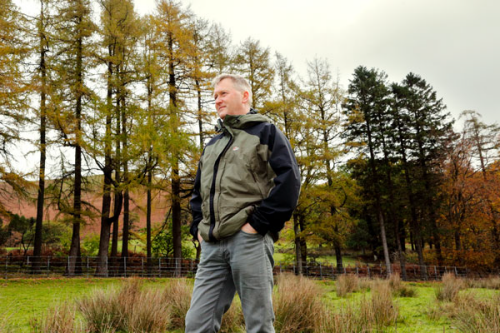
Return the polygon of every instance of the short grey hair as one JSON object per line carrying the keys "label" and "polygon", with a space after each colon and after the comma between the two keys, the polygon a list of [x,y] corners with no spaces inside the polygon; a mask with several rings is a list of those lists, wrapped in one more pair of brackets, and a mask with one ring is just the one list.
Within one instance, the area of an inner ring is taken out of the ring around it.
{"label": "short grey hair", "polygon": [[234,87],[239,91],[243,93],[246,90],[249,94],[248,103],[251,107],[252,103],[252,94],[251,87],[247,79],[242,76],[235,74],[221,74],[219,75],[213,79],[212,83],[212,87],[215,88],[222,80],[226,79],[230,79],[233,83]]}

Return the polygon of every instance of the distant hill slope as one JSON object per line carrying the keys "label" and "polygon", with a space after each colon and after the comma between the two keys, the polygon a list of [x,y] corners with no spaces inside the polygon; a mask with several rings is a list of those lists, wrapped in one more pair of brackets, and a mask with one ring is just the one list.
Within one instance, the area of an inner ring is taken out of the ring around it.
{"label": "distant hill slope", "polygon": [[[91,219],[87,219],[87,223],[82,229],[83,236],[84,235],[100,232],[100,213],[102,206],[102,185],[99,184],[102,177],[98,176],[92,176],[90,180],[96,186],[90,186],[91,190],[84,192],[82,196],[82,200],[88,203],[96,209],[92,211],[95,216]],[[133,222],[134,229],[143,228],[146,226],[146,191],[135,191],[131,193],[131,202],[130,206],[131,212],[131,218]],[[27,217],[36,217],[36,200],[31,200],[9,199],[2,198],[2,202],[10,212]],[[162,191],[154,191],[152,195],[153,196],[152,209],[152,221],[153,225],[164,220],[169,208],[169,193]],[[54,207],[48,207],[46,206],[44,210],[44,221],[62,219],[62,216],[58,216],[59,211]],[[120,229],[123,218],[123,209],[120,218]],[[0,185],[5,190],[5,183]]]}

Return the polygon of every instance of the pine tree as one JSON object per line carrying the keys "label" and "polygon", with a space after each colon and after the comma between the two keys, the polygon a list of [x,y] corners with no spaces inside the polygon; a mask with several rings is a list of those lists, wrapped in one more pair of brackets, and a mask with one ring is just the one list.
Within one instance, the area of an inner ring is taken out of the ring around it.
{"label": "pine tree", "polygon": [[389,276],[391,273],[391,266],[388,246],[386,234],[386,223],[383,212],[381,192],[379,186],[381,182],[381,176],[380,171],[377,167],[377,161],[380,150],[382,133],[380,132],[382,124],[377,121],[376,114],[386,112],[389,100],[389,91],[386,85],[387,75],[374,69],[369,70],[362,66],[358,66],[354,72],[354,77],[350,82],[348,90],[349,96],[345,105],[345,111],[348,118],[348,122],[346,128],[346,136],[349,145],[356,147],[360,154],[367,153],[370,179],[369,181],[374,200],[375,215],[380,227],[380,233],[387,273]]}

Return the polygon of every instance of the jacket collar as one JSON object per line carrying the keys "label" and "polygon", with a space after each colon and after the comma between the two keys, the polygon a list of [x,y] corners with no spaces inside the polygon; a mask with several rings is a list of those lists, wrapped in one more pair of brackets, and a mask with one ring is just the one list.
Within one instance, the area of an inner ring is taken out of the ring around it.
{"label": "jacket collar", "polygon": [[251,123],[270,122],[268,118],[264,116],[259,114],[255,109],[251,109],[248,113],[244,115],[226,115],[223,121],[219,118],[215,127],[217,132],[226,132],[228,128],[244,128],[250,125]]}

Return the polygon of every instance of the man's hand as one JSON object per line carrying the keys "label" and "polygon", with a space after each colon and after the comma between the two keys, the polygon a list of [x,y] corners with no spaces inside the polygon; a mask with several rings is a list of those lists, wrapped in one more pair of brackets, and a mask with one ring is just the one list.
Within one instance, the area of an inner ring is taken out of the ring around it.
{"label": "man's hand", "polygon": [[203,240],[201,236],[199,231],[198,230],[197,238],[200,244],[201,244]]}
{"label": "man's hand", "polygon": [[241,229],[244,232],[250,234],[257,234],[258,232],[248,223],[247,223],[243,225]]}

